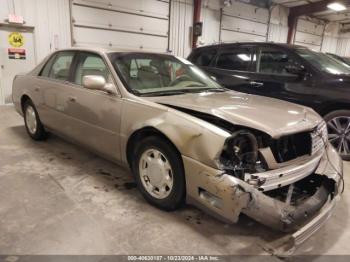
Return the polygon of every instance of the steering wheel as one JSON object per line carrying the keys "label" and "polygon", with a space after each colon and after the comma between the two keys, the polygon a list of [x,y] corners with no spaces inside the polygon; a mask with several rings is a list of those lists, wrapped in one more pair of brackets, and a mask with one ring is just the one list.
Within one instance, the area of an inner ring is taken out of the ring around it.
{"label": "steering wheel", "polygon": [[170,86],[174,86],[178,84],[179,82],[184,81],[192,81],[191,77],[187,75],[181,75],[177,77],[168,85]]}

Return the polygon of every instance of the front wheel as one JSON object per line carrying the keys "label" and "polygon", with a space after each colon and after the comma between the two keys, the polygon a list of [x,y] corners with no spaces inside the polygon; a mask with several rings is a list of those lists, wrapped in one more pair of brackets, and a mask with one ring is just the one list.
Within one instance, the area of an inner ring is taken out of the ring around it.
{"label": "front wheel", "polygon": [[327,114],[324,118],[327,124],[329,141],[336,149],[343,160],[350,161],[350,110],[337,110]]}
{"label": "front wheel", "polygon": [[27,132],[32,139],[37,140],[43,140],[47,138],[47,133],[44,128],[44,127],[41,122],[39,116],[35,107],[32,101],[31,100],[27,100],[24,104],[23,109],[25,125]]}
{"label": "front wheel", "polygon": [[169,211],[174,210],[181,206],[184,202],[186,189],[185,186],[185,178],[182,160],[180,155],[171,143],[159,137],[151,136],[140,141],[134,152],[134,159],[132,165],[132,169],[136,179],[139,190],[147,201],[158,208]]}

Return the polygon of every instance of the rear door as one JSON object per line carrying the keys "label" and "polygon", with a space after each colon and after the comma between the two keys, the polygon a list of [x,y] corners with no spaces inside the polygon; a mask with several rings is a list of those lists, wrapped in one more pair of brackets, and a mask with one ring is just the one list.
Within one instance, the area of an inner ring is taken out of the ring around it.
{"label": "rear door", "polygon": [[256,57],[253,52],[254,48],[250,46],[238,46],[240,47],[226,48],[220,49],[216,57],[212,63],[210,68],[205,68],[206,71],[211,75],[215,77],[218,82],[227,88],[238,91],[243,92],[248,92],[250,87],[250,83],[253,72],[252,71],[252,66],[254,65]]}
{"label": "rear door", "polygon": [[[287,49],[275,47],[259,47],[257,51],[256,73],[251,78],[251,84],[249,93],[281,99],[300,104],[308,104],[308,101],[313,99],[315,92],[314,83],[312,80],[312,74],[309,68],[303,64],[300,58]],[[299,70],[303,74],[295,74]]]}
{"label": "rear door", "polygon": [[71,71],[73,62],[76,52],[74,51],[61,51],[52,56],[48,61],[40,73],[37,79],[36,85],[34,88],[35,95],[40,95],[39,104],[36,105],[41,119],[45,126],[51,129],[57,130],[59,132],[63,132],[68,121],[66,113],[67,108],[66,95],[72,71]]}

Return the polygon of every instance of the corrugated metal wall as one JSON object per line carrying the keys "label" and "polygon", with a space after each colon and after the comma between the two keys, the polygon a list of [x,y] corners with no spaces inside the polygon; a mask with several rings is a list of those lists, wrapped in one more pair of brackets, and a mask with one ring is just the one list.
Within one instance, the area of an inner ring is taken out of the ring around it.
{"label": "corrugated metal wall", "polygon": [[54,50],[68,47],[71,45],[70,30],[70,26],[69,1],[67,0],[0,0],[0,22],[5,22],[9,13],[23,16],[26,24],[24,25],[34,27],[34,31],[36,55],[37,62],[39,61],[49,53]]}
{"label": "corrugated metal wall", "polygon": [[279,43],[286,43],[287,41],[288,29],[288,19],[287,19],[289,12],[288,8],[278,5],[271,7],[270,14],[270,19],[268,35],[268,41]]}
{"label": "corrugated metal wall", "polygon": [[187,57],[191,50],[192,46],[191,41],[192,43],[192,34],[193,12],[193,0],[171,0],[170,13],[170,28],[169,51],[174,55],[183,57]]}

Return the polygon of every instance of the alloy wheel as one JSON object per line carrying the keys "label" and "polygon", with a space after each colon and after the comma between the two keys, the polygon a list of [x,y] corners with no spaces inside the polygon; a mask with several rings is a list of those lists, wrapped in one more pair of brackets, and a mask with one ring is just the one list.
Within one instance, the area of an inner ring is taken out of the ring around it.
{"label": "alloy wheel", "polygon": [[350,153],[350,117],[344,116],[340,116],[332,119],[327,122],[328,132],[329,142],[337,149],[338,153],[342,156],[348,156]]}

